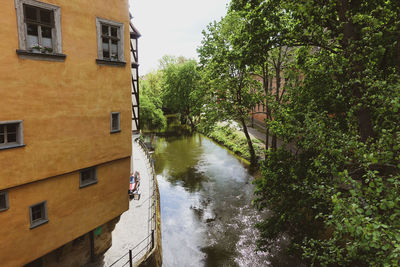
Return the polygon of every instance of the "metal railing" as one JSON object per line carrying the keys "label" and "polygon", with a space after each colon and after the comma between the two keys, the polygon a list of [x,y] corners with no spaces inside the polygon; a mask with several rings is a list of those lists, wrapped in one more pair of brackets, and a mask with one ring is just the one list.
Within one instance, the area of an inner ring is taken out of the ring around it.
{"label": "metal railing", "polygon": [[[128,252],[123,255],[108,267],[119,267],[128,266],[132,267],[139,259],[136,258],[143,253],[142,252],[146,250],[145,254],[150,251],[154,249],[155,245],[155,237],[157,230],[157,224],[156,220],[157,216],[157,203],[156,180],[154,165],[154,161],[152,158],[148,149],[144,143],[139,137],[135,139],[143,150],[147,158],[146,165],[151,175],[150,175],[152,180],[150,184],[149,191],[149,198],[144,201],[150,199],[148,224],[148,228],[149,234],[141,241],[133,247],[128,250]],[[139,246],[145,242],[147,242],[146,246],[145,246],[139,250]]]}

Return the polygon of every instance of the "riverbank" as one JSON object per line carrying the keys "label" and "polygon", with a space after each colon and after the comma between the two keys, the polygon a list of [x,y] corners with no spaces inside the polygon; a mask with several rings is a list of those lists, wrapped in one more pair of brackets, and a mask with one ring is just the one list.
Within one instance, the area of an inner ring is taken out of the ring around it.
{"label": "riverbank", "polygon": [[[247,140],[243,131],[239,124],[233,121],[227,121],[223,122],[219,122],[211,131],[202,131],[201,129],[197,129],[196,131],[206,136],[249,163],[250,161],[250,154],[247,142]],[[150,140],[148,138],[146,143],[151,144],[151,140],[154,135],[166,137],[171,135],[174,136],[178,136],[193,135],[193,130],[189,126],[181,123],[177,114],[166,115],[168,128],[155,132],[147,131],[143,131],[143,134],[149,136]],[[264,159],[265,141],[265,130],[259,125],[254,124],[254,127],[248,126],[248,129],[258,161]]]}
{"label": "riverbank", "polygon": [[[246,138],[243,132],[236,124],[232,123],[219,123],[214,129],[207,133],[204,134],[219,144],[227,148],[235,154],[249,161],[250,159],[250,154]],[[251,139],[258,159],[262,159],[264,157],[264,153],[265,145],[261,139],[256,137],[262,136],[262,133],[260,133],[255,129],[253,127],[250,133]],[[257,134],[253,133],[257,131]]]}

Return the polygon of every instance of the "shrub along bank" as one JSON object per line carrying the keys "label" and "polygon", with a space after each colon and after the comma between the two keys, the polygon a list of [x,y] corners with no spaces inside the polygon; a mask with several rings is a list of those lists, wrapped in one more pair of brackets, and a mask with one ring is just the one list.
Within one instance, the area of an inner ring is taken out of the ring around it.
{"label": "shrub along bank", "polygon": [[[228,126],[217,125],[219,126],[215,126],[210,132],[204,134],[218,143],[224,146],[237,155],[247,160],[250,160],[250,154],[246,138],[243,132],[239,131]],[[264,146],[261,141],[255,138],[251,138],[254,145],[256,154],[260,160],[263,156],[263,148]]]}

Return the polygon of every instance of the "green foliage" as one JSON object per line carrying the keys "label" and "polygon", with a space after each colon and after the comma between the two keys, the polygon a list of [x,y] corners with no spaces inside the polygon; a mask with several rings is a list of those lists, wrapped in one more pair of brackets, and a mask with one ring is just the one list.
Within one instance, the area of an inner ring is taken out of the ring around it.
{"label": "green foliage", "polygon": [[240,33],[243,23],[238,14],[231,12],[219,22],[214,22],[208,26],[206,31],[203,31],[203,38],[202,45],[198,50],[202,74],[202,85],[207,95],[207,100],[204,114],[207,118],[208,123],[232,119],[241,123],[245,134],[251,157],[251,162],[256,164],[256,156],[251,139],[247,131],[247,127],[245,122],[253,107],[258,103],[259,96],[257,93],[260,85],[253,79],[251,71],[246,64],[243,55],[243,51],[240,45],[235,44],[236,38]]}
{"label": "green foliage", "polygon": [[284,101],[274,108],[273,120],[269,120],[267,124],[272,133],[278,135],[286,145],[275,151],[268,151],[267,158],[262,167],[263,178],[256,181],[255,204],[261,209],[271,209],[271,216],[257,226],[261,231],[259,249],[269,250],[273,242],[285,234],[291,238],[293,252],[301,254],[312,266],[400,266],[400,250],[400,96],[400,5],[398,1],[336,1],[258,0],[252,1],[232,0],[231,8],[246,22],[242,30],[249,41],[245,42],[247,65],[262,63],[257,56],[276,47],[299,47],[294,63],[300,79],[286,84]]}
{"label": "green foliage", "polygon": [[[252,159],[251,158],[246,138],[242,132],[235,130],[228,126],[215,126],[212,130],[205,134],[218,143],[226,147],[231,151],[236,154],[248,160]],[[259,146],[255,146],[256,154],[261,157],[262,150]],[[260,143],[260,141],[256,139],[253,139],[253,143]]]}
{"label": "green foliage", "polygon": [[156,106],[147,95],[142,95],[140,99],[140,107],[139,114],[142,125],[145,126],[145,129],[152,130],[164,130],[167,125],[166,119],[161,109],[156,107]]}
{"label": "green foliage", "polygon": [[149,130],[163,130],[167,125],[166,119],[161,109],[162,105],[161,92],[161,80],[162,74],[159,70],[158,72],[149,73],[145,77],[141,79],[140,102],[139,116],[142,129],[143,128]]}
{"label": "green foliage", "polygon": [[202,97],[202,92],[199,88],[200,75],[197,68],[197,62],[194,60],[188,60],[184,58],[164,57],[161,64],[163,67],[162,71],[163,75],[162,84],[162,90],[163,108],[169,112],[167,113],[179,113],[184,122],[188,120],[193,129],[195,126],[195,120],[200,114],[200,109],[203,104]]}

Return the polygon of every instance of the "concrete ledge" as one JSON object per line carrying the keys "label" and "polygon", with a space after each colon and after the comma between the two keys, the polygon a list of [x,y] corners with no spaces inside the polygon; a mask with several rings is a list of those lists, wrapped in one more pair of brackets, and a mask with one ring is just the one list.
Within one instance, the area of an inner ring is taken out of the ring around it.
{"label": "concrete ledge", "polygon": [[61,62],[65,61],[66,57],[66,55],[65,54],[55,53],[37,53],[25,50],[23,50],[17,49],[16,52],[17,53],[19,57],[26,59],[40,60],[49,61]]}

